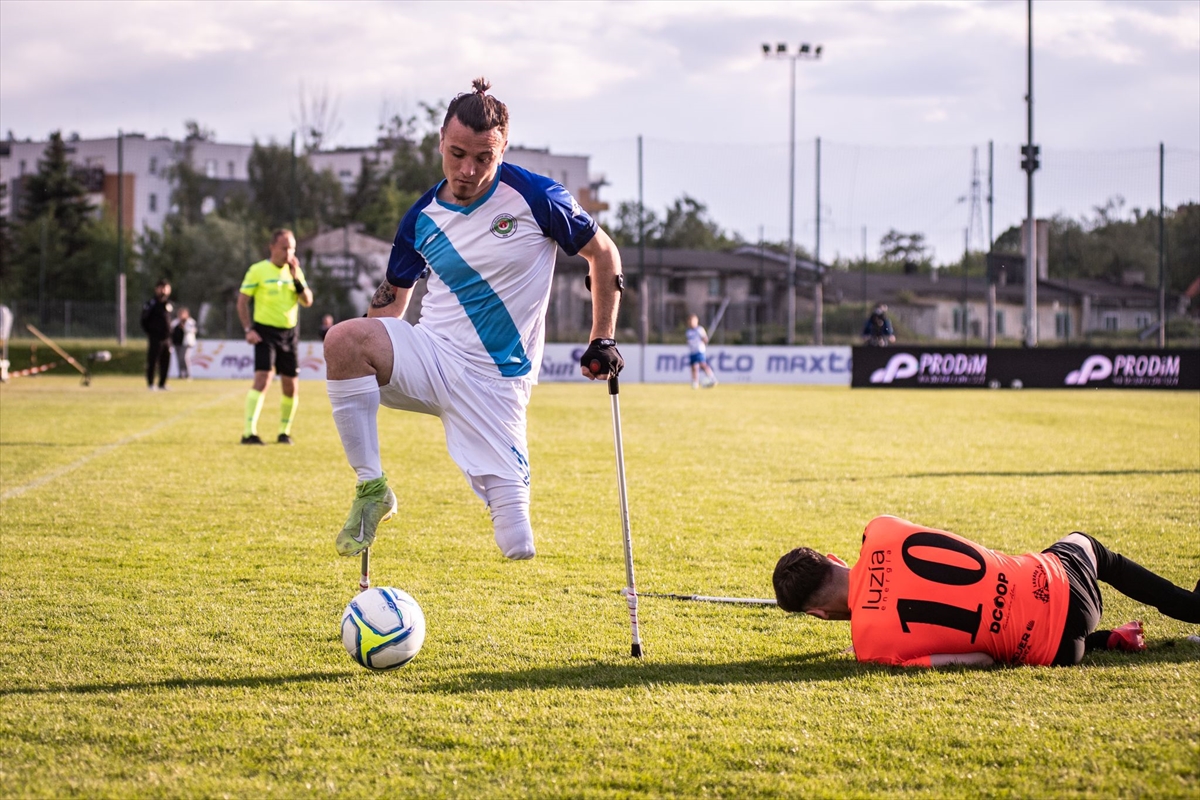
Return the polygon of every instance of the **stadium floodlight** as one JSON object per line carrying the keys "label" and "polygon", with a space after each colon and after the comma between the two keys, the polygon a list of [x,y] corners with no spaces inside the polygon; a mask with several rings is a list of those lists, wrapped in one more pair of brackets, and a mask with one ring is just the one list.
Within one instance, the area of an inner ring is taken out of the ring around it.
{"label": "stadium floodlight", "polygon": [[[814,50],[809,43],[801,43],[796,53],[791,53],[785,43],[778,43],[774,53],[770,52],[769,45],[763,43],[763,51],[766,58],[784,59],[791,63],[791,80],[789,97],[790,107],[789,166],[788,174],[789,184],[788,229],[787,306],[786,344],[791,345],[795,342],[796,304],[796,275],[794,230],[795,208],[795,120],[796,114],[795,65],[798,59],[811,60],[819,59],[823,50],[823,45],[817,44]],[[815,318],[814,343],[820,343],[821,339],[819,325],[821,315],[817,314]]]}

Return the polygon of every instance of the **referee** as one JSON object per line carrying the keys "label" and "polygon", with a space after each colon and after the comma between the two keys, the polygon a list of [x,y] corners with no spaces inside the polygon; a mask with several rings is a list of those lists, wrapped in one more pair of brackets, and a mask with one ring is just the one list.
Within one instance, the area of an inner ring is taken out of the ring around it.
{"label": "referee", "polygon": [[[253,387],[246,396],[243,434],[241,440],[242,445],[264,445],[257,433],[257,425],[267,387],[276,370],[280,376],[282,387],[280,426],[277,443],[292,445],[290,432],[298,400],[297,359],[298,337],[298,306],[310,307],[314,301],[295,254],[296,240],[292,230],[280,229],[272,233],[269,258],[251,265],[243,278],[237,304],[237,311],[245,332],[246,341],[255,347],[255,371]],[[251,299],[254,305],[251,319]]]}

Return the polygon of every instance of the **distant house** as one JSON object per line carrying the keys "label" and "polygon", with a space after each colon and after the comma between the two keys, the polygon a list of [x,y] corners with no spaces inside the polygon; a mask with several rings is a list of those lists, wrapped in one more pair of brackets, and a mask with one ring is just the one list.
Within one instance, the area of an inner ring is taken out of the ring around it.
{"label": "distant house", "polygon": [[[160,230],[171,207],[171,197],[175,184],[171,168],[182,158],[190,156],[190,166],[210,181],[212,195],[204,200],[202,210],[208,214],[231,192],[248,190],[248,163],[254,145],[201,141],[181,142],[164,136],[148,137],[139,133],[125,133],[120,144],[120,157],[117,137],[85,139],[69,135],[65,143],[67,155],[88,188],[90,199],[96,206],[117,206],[118,164],[120,160],[124,227],[129,231]],[[599,189],[606,184],[603,176],[589,174],[589,156],[553,154],[546,148],[509,147],[504,160],[560,181],[593,216],[609,209],[599,198]],[[14,220],[19,212],[26,178],[36,173],[48,141],[0,140],[0,183],[8,184],[8,190],[0,200],[0,217]],[[365,161],[384,171],[391,166],[394,154],[386,139],[373,146],[330,149],[307,155],[313,170],[333,174],[345,192],[353,191]]]}
{"label": "distant house", "polygon": [[[643,291],[648,297],[648,338],[656,340],[664,334],[681,332],[690,314],[695,313],[707,325],[722,306],[726,306],[721,325],[723,330],[743,332],[751,339],[758,340],[762,326],[784,326],[786,318],[787,259],[772,252],[749,247],[730,252],[649,247],[640,263],[637,247],[620,249],[626,284],[618,327],[624,330],[639,331]],[[553,339],[586,337],[591,323],[591,298],[584,284],[588,263],[580,256],[568,257],[560,251],[547,321],[548,336]],[[796,260],[799,311],[811,314],[814,264],[806,259]]]}
{"label": "distant house", "polygon": [[[643,292],[648,296],[647,333],[650,342],[681,333],[689,315],[695,312],[706,326],[725,305],[720,330],[745,342],[761,342],[765,333],[777,339],[786,325],[787,257],[749,245],[730,252],[647,247],[640,266],[637,247],[620,249],[626,284],[618,325],[623,338],[637,337],[641,322]],[[927,340],[984,340],[987,334],[987,283],[983,277],[962,278],[946,268],[931,274],[864,273],[825,269],[824,302],[827,311],[838,306],[863,307],[884,301],[901,330]],[[1038,280],[1039,341],[1067,343],[1094,332],[1142,332],[1157,320],[1157,289],[1140,285],[1132,275],[1124,286],[1093,280]],[[385,274],[392,243],[363,234],[357,225],[328,231],[300,242],[296,250],[307,270],[348,288],[352,306],[363,311]],[[558,252],[545,327],[549,341],[585,341],[591,326],[591,298],[584,281],[588,268],[585,258]],[[1002,280],[996,286],[994,329],[998,341],[1018,342],[1023,338],[1025,290],[1021,282]],[[816,264],[807,258],[796,259],[797,315],[812,319]],[[426,288],[423,280],[416,285],[406,318],[416,323]],[[799,341],[808,341],[808,329],[803,329]]]}
{"label": "distant house", "polygon": [[[926,339],[952,340],[966,338],[980,340],[987,336],[987,281],[981,277],[963,278],[946,269],[927,274],[878,274],[835,271],[827,274],[826,303],[851,303],[861,305],[888,303],[890,316],[904,329]],[[1097,332],[1143,331],[1157,320],[1157,289],[1135,283],[1120,285],[1094,280],[1066,280],[1038,280],[1038,340],[1066,342]],[[1024,283],[1003,281],[997,282],[994,323],[996,340],[1020,340],[1024,337],[1025,289]]]}
{"label": "distant house", "polygon": [[[642,288],[648,293],[648,339],[682,331],[688,315],[695,312],[706,325],[725,303],[722,331],[741,334],[741,341],[761,341],[764,328],[777,337],[786,323],[787,257],[748,245],[731,252],[646,248],[642,277],[637,248],[622,248],[621,253],[627,286],[618,325],[627,335],[640,329]],[[983,277],[963,278],[946,269],[929,274],[865,273],[825,269],[824,274],[824,308],[848,305],[860,308],[884,301],[901,329],[927,340],[984,340],[987,334],[987,282]],[[1142,332],[1157,320],[1157,289],[1142,285],[1131,274],[1122,285],[1086,279],[1038,281],[1039,341],[1066,343],[1096,332]],[[579,338],[587,334],[591,318],[591,300],[583,281],[588,266],[582,257],[568,257],[560,252],[547,322],[548,336],[553,339]],[[1000,280],[996,287],[994,330],[998,341],[1020,341],[1024,336],[1025,289],[1018,276],[1014,281]],[[797,315],[811,318],[817,265],[807,258],[796,259]]]}
{"label": "distant house", "polygon": [[[392,243],[363,233],[360,225],[351,225],[330,230],[297,242],[297,254],[306,272],[332,282],[347,290],[349,300],[352,308],[365,312],[371,297],[385,276]],[[425,292],[425,282],[417,283],[405,318],[415,323],[419,317],[420,301]]]}

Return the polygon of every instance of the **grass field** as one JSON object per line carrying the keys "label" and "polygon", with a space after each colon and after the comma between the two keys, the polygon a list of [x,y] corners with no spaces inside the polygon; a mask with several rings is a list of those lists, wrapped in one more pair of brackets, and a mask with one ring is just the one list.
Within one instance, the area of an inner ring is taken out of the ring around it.
{"label": "grass field", "polygon": [[[406,589],[421,601],[430,629],[422,653],[398,673],[371,674],[351,662],[338,641],[338,616],[356,589],[358,560],[338,558],[332,547],[353,487],[320,383],[304,383],[292,447],[239,447],[243,383],[175,383],[171,393],[148,393],[138,378],[103,376],[87,389],[69,376],[42,377],[0,386],[0,797],[898,797],[1197,796],[1200,792],[1200,648],[1182,639],[1199,631],[1108,592],[1105,623],[1146,620],[1147,653],[1090,655],[1081,667],[911,671],[858,664],[847,654],[849,627],[760,609],[642,599],[645,659],[630,659],[608,397],[601,386],[541,385],[530,408],[533,513],[540,555],[533,562],[506,563],[492,542],[488,516],[446,454],[437,420],[382,411],[384,463],[401,500],[402,518],[385,526],[373,553],[374,582]],[[1008,553],[1037,549],[1078,528],[1188,588],[1200,577],[1200,394],[1157,392],[874,391],[791,387],[677,387],[626,385],[621,394],[637,579],[641,590],[771,597],[770,573],[779,554],[802,542],[853,559],[864,523],[883,512],[951,530]],[[273,436],[279,388],[269,392],[262,431]]]}

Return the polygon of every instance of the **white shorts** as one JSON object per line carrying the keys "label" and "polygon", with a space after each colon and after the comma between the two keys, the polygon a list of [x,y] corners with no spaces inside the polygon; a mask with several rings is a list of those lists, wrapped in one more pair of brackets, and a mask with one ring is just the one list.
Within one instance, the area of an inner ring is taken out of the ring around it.
{"label": "white shorts", "polygon": [[431,336],[426,329],[396,318],[377,318],[385,327],[392,342],[394,363],[390,381],[380,389],[380,403],[388,408],[430,414],[440,418],[444,426],[449,454],[465,475],[476,494],[486,502],[482,477],[490,475],[530,484],[526,427],[526,411],[533,384],[531,378],[510,378],[486,376],[474,371],[444,343]]}

